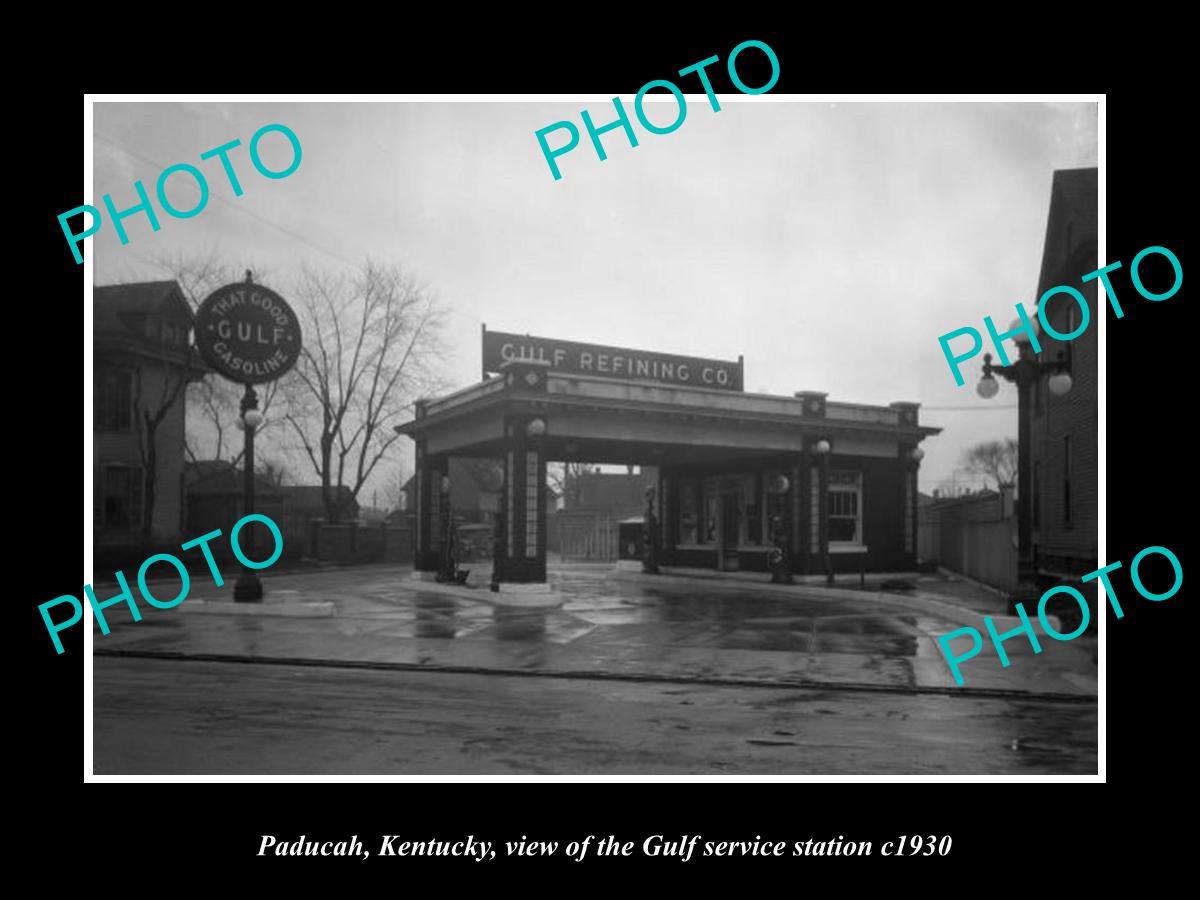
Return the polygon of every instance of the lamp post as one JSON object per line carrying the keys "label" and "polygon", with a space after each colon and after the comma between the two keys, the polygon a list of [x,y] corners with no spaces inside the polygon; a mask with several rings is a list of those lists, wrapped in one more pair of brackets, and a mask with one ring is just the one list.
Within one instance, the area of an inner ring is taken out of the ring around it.
{"label": "lamp post", "polygon": [[499,492],[497,513],[493,533],[493,544],[492,548],[493,568],[490,588],[492,592],[499,592],[503,577],[503,570],[507,540],[508,516],[508,508],[507,497],[509,488],[506,477],[502,473]]}
{"label": "lamp post", "polygon": [[[1031,346],[1029,335],[1021,330],[1013,340],[1018,345],[1018,360],[1008,365],[993,365],[991,354],[985,354],[981,380],[977,386],[977,393],[984,399],[994,398],[999,390],[996,375],[1016,385],[1018,392],[1018,461],[1017,484],[1018,550],[1018,588],[1023,594],[1026,585],[1035,585],[1036,569],[1032,551],[1032,455],[1031,440],[1032,418],[1031,393],[1040,377],[1047,376],[1049,391],[1056,396],[1063,396],[1071,390],[1070,362],[1061,350],[1057,359],[1044,361],[1038,359]],[[1015,330],[1022,326],[1020,320],[1014,320],[1009,329]],[[1033,326],[1035,332],[1040,330],[1035,319]]]}
{"label": "lamp post", "polygon": [[[261,426],[263,419],[262,413],[257,409],[257,396],[252,384],[246,384],[241,404],[238,425],[244,432],[244,449],[243,517],[254,513],[254,437],[256,429]],[[234,599],[240,602],[261,602],[263,594],[261,581],[253,570],[243,564],[242,571],[235,584]],[[255,541],[253,523],[245,531],[244,548],[247,558],[253,558]]]}
{"label": "lamp post", "polygon": [[831,442],[825,438],[821,438],[814,445],[813,450],[819,459],[821,494],[819,505],[820,512],[818,526],[820,530],[820,542],[823,561],[826,573],[826,585],[834,585],[834,576],[829,555],[828,514],[828,484],[829,458],[832,447]]}

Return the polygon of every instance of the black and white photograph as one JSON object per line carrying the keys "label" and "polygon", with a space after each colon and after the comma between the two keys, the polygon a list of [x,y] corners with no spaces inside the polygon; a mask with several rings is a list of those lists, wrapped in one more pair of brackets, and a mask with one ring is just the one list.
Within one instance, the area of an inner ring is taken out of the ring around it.
{"label": "black and white photograph", "polygon": [[[1102,781],[1100,622],[1110,608],[1101,555],[1101,326],[1115,294],[1129,308],[1172,294],[1173,248],[1153,247],[1103,276],[1103,97],[809,97],[767,90],[764,50],[748,46],[743,82],[714,64],[715,94],[694,72],[612,100],[591,96],[92,98],[90,200],[61,219],[63,259],[90,279],[84,419],[91,508],[88,589],[42,606],[47,646],[82,630],[89,677],[87,777],[605,777],[1033,777]],[[1174,557],[1162,547],[1110,574],[1124,604],[1169,595]]]}

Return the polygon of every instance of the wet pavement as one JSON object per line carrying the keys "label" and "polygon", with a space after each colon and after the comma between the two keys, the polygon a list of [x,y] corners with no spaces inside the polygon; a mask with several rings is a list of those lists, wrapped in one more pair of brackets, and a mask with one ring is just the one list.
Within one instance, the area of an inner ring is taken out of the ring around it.
{"label": "wet pavement", "polygon": [[1035,656],[1025,640],[1007,642],[1012,665],[1002,668],[991,647],[963,666],[966,687],[956,687],[935,638],[978,618],[978,599],[965,584],[940,583],[925,597],[689,579],[617,576],[610,567],[563,567],[551,576],[565,603],[551,610],[499,608],[491,591],[414,582],[404,566],[366,566],[267,577],[264,604],[232,604],[232,582],[219,589],[195,579],[195,594],[172,611],[143,607],[143,621],[133,623],[124,607],[110,607],[110,635],[94,632],[94,772],[207,774],[736,773],[783,774],[1095,774],[1098,766],[1095,639],[1043,643],[1044,652]]}
{"label": "wet pavement", "polygon": [[[94,634],[95,653],[268,661],[618,679],[685,681],[773,686],[834,686],[851,689],[964,693],[1017,693],[1085,699],[1096,695],[1095,640],[1042,641],[1043,653],[1035,655],[1024,638],[1007,642],[1011,665],[1004,669],[990,645],[963,666],[965,686],[957,688],[935,638],[962,625],[964,619],[948,613],[946,605],[899,597],[798,587],[768,591],[757,585],[687,579],[618,578],[611,567],[564,567],[551,574],[566,602],[559,608],[544,610],[497,607],[486,587],[462,588],[412,582],[404,566],[371,566],[267,577],[267,601],[261,609],[233,611],[231,584],[221,588],[194,582],[196,593],[175,610],[144,609],[144,621],[134,624],[121,607],[110,607],[110,635]],[[272,615],[325,603],[325,615]],[[940,579],[935,586],[945,601],[947,583]]]}
{"label": "wet pavement", "polygon": [[430,774],[453,775],[492,774],[728,775],[745,774],[943,775],[960,774],[1096,774],[1096,705],[990,697],[608,681],[415,671],[392,671],[100,657],[95,660],[95,773],[100,774]]}

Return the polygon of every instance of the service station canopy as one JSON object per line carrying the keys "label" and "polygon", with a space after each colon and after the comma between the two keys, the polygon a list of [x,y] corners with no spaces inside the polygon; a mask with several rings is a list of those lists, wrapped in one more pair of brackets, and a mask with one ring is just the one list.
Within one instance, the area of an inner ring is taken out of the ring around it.
{"label": "service station canopy", "polygon": [[[792,397],[741,392],[727,388],[676,384],[610,372],[603,376],[562,370],[554,364],[554,353],[527,352],[499,362],[500,374],[444,397],[417,401],[415,420],[396,427],[396,431],[425,442],[426,454],[502,458],[510,445],[505,426],[515,419],[542,418],[547,424],[541,442],[548,460],[649,465],[752,461],[805,450],[822,437],[830,441],[835,455],[895,456],[942,429],[918,425],[918,403],[898,403],[882,406],[827,402],[822,392],[800,392]],[[613,351],[635,360],[652,354],[616,348],[593,348]],[[485,347],[494,334],[503,339],[518,337],[485,332]]]}

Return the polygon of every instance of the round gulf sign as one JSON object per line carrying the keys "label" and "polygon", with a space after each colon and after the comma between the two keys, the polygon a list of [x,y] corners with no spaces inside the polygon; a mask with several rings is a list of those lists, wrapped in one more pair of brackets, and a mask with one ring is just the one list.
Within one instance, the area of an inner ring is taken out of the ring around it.
{"label": "round gulf sign", "polygon": [[245,384],[258,384],[276,380],[290,369],[298,359],[302,344],[300,324],[290,306],[274,291],[250,282],[229,284],[213,292],[201,305],[196,315],[194,330],[197,348],[205,362],[215,370],[231,380]]}

